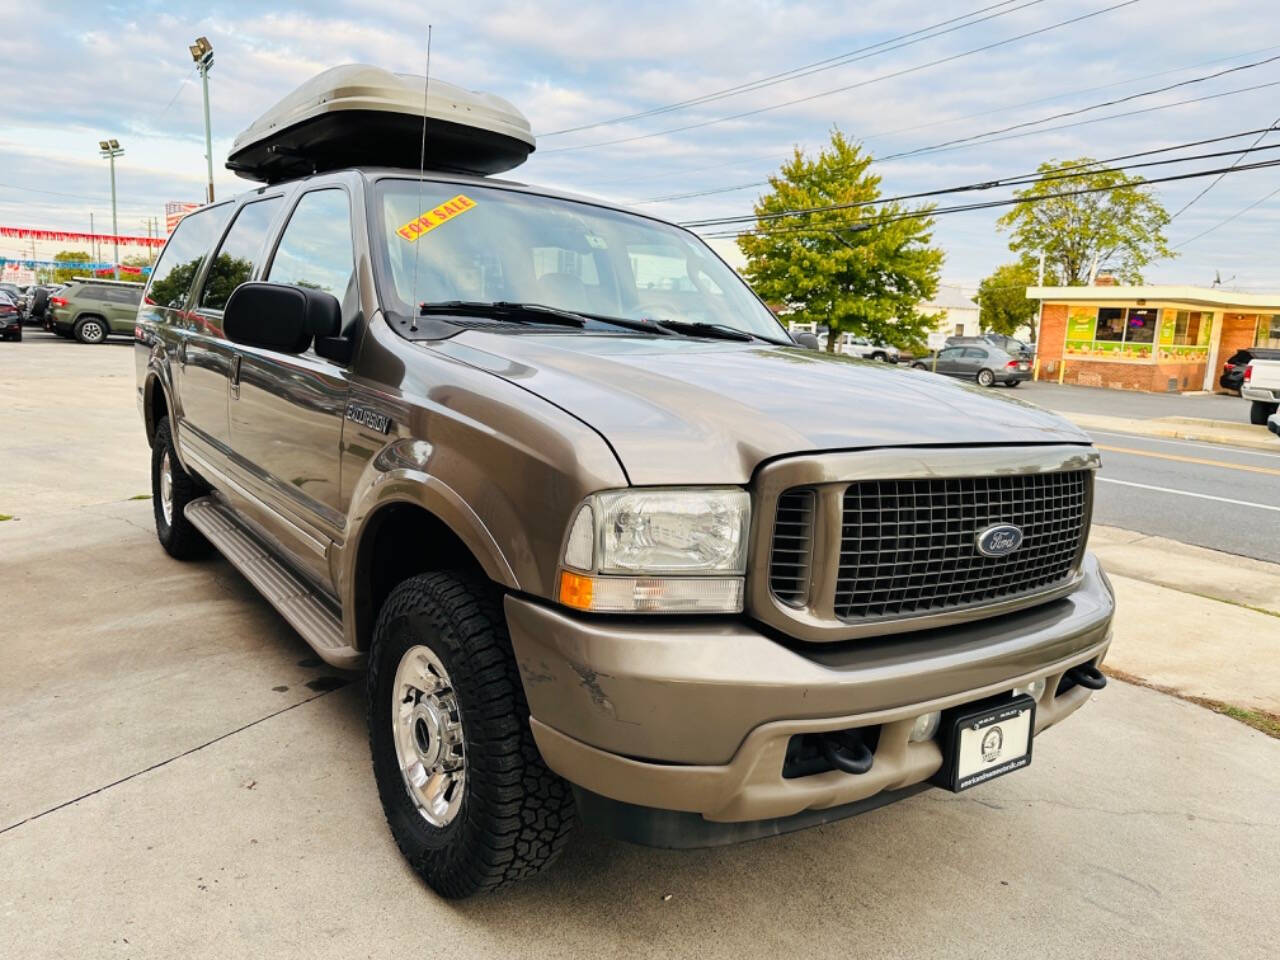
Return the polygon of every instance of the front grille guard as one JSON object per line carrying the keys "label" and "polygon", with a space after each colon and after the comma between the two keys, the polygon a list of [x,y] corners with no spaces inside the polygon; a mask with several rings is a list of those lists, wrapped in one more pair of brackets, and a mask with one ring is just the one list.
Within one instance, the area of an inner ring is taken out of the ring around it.
{"label": "front grille guard", "polygon": [[[1092,473],[1099,465],[1099,454],[1087,445],[955,448],[897,448],[786,459],[769,464],[757,474],[750,567],[746,603],[751,615],[785,634],[805,641],[838,641],[946,626],[1010,612],[1066,595],[1078,585],[1092,511],[1093,492]],[[1082,532],[1065,580],[1025,592],[930,610],[895,611],[887,609],[842,617],[839,604],[841,552],[845,544],[842,500],[851,485],[869,481],[1017,476],[1052,474],[1084,470],[1085,474]],[[793,585],[782,600],[772,591],[770,561],[780,497],[801,488],[813,490],[812,538],[807,566],[808,582],[803,588]]]}

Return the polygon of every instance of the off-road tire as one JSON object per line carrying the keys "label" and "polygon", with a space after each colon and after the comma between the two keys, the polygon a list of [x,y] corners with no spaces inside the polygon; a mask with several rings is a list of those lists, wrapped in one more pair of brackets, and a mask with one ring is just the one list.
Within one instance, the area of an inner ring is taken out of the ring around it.
{"label": "off-road tire", "polygon": [[981,369],[976,376],[976,382],[983,387],[990,387],[994,385],[995,381],[995,375],[990,369]]}
{"label": "off-road tire", "polygon": [[[168,420],[164,419],[157,426],[152,447],[151,477],[152,481],[152,500],[157,536],[161,544],[169,555],[180,560],[200,559],[211,554],[212,547],[202,533],[192,525],[185,515],[185,508],[191,501],[207,495],[204,485],[184,471],[175,453]],[[169,457],[172,480],[172,519],[166,519],[162,501],[160,476],[166,451]]]}
{"label": "off-road tire", "polygon": [[1256,425],[1266,425],[1269,417],[1275,412],[1276,414],[1279,404],[1256,400],[1251,402],[1250,413],[1250,423]]}
{"label": "off-road tire", "polygon": [[73,335],[79,342],[87,344],[99,344],[105,341],[109,333],[109,326],[104,319],[94,316],[88,316],[77,320],[73,329]]}
{"label": "off-road tire", "polygon": [[[557,858],[577,820],[570,786],[545,766],[532,737],[526,698],[510,644],[499,591],[480,577],[454,572],[433,572],[412,577],[395,587],[379,611],[370,651],[367,684],[368,723],[374,774],[387,821],[397,845],[414,870],[441,896],[458,899],[534,876]],[[430,825],[411,799],[398,763],[391,718],[397,668],[407,650],[418,645],[429,647],[444,665],[454,690],[462,728],[466,770],[463,799],[456,815],[443,828]]]}

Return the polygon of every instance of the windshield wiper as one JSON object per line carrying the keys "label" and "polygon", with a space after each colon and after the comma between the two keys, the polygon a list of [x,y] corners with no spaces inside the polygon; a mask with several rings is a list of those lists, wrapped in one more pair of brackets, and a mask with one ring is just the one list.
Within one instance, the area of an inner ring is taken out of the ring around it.
{"label": "windshield wiper", "polygon": [[587,324],[586,318],[578,314],[541,304],[504,301],[490,302],[453,300],[449,301],[425,302],[419,304],[419,315],[432,315],[447,314],[484,317],[499,321],[522,323],[534,323],[581,328]]}
{"label": "windshield wiper", "polygon": [[780,341],[775,341],[751,332],[724,324],[699,321],[665,320],[654,321],[659,325],[675,331],[700,336],[745,342],[757,341],[780,344]]}

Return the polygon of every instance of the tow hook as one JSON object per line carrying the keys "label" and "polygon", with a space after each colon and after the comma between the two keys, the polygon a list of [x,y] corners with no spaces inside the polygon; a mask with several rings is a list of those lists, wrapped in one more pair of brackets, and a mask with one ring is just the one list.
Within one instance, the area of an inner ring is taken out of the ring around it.
{"label": "tow hook", "polygon": [[1091,690],[1100,690],[1106,686],[1107,678],[1094,664],[1082,664],[1068,670],[1063,679],[1068,681],[1068,687],[1072,685],[1078,685]]}
{"label": "tow hook", "polygon": [[825,734],[821,739],[821,749],[828,762],[835,768],[851,774],[863,774],[871,770],[875,756],[856,731],[835,731]]}

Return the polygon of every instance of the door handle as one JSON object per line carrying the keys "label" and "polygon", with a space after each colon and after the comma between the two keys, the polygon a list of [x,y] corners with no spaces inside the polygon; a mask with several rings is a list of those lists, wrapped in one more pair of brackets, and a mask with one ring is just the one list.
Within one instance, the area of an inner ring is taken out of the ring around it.
{"label": "door handle", "polygon": [[240,387],[241,355],[237,354],[231,358],[230,373],[230,379],[231,395],[233,399],[238,399],[240,394]]}

